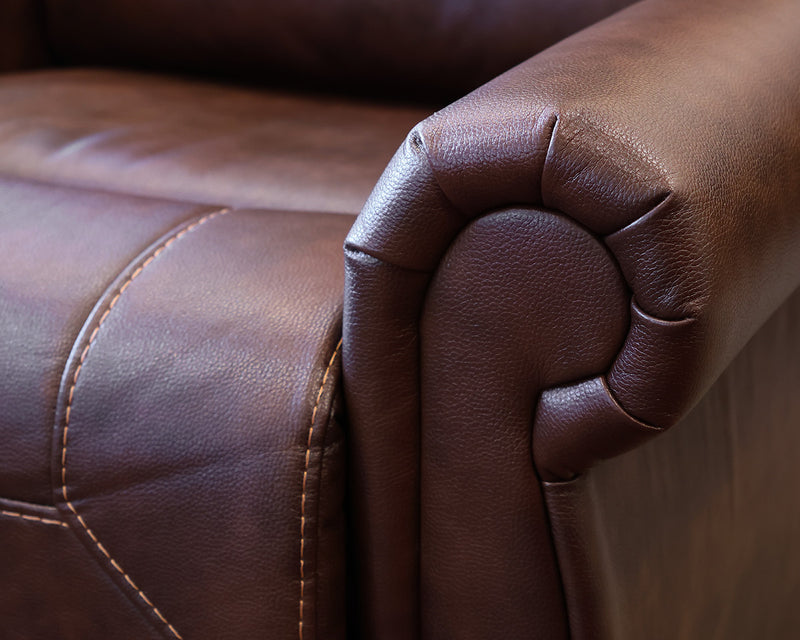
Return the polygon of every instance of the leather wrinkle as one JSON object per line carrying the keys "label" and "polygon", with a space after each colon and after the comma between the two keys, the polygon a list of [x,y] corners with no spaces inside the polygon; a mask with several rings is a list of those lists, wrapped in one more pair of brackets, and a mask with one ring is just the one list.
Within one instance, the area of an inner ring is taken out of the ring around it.
{"label": "leather wrinkle", "polygon": [[[542,170],[539,183],[540,183],[540,193],[539,197],[541,202],[545,202],[543,186],[543,176],[546,170],[548,164],[548,160],[554,155],[554,143],[559,121],[559,117],[557,113],[553,117],[553,121],[550,127],[549,139],[548,142],[547,149],[544,160],[542,164]],[[590,232],[590,230],[584,229]]]}
{"label": "leather wrinkle", "polygon": [[[613,390],[608,383],[606,375],[602,373],[598,375],[587,376],[559,385],[559,387],[577,385],[587,382],[599,377],[609,398],[613,403],[625,416],[628,419],[642,427],[657,433],[664,431],[664,428],[653,425],[641,420],[634,416],[623,407]],[[555,479],[543,480],[546,484],[556,484],[564,482],[571,482],[577,479],[582,474],[573,475],[573,476]],[[539,390],[536,402],[534,404],[534,416],[542,394],[553,387]],[[530,446],[531,465],[538,474],[538,470],[534,461],[534,453],[533,446]],[[638,309],[638,305],[632,299],[631,306]],[[616,360],[615,356],[609,369]],[[665,322],[659,319],[653,318],[660,322]],[[671,323],[676,321],[666,321]]]}
{"label": "leather wrinkle", "polygon": [[632,308],[643,316],[656,323],[667,325],[673,325],[686,324],[695,320],[692,316],[687,316],[677,319],[667,319],[658,317],[651,314],[646,311],[636,302],[635,298],[632,298],[631,303]]}
{"label": "leather wrinkle", "polygon": [[[628,419],[639,424],[641,426],[655,431],[656,432],[660,432],[664,430],[664,428],[653,425],[639,419],[634,416],[623,407],[612,388],[610,386],[606,378],[602,376],[602,381],[605,389],[614,405],[622,411]],[[633,299],[631,305],[638,308]],[[574,478],[568,479],[573,480]]]}
{"label": "leather wrinkle", "polygon": [[[304,551],[306,544],[305,526],[306,516],[307,483],[310,464],[310,458],[314,433],[317,431],[319,437],[324,439],[327,429],[315,429],[317,415],[330,373],[337,358],[340,354],[343,340],[340,338],[334,349],[323,375],[312,411],[306,445],[301,498],[300,564],[300,583],[299,622],[298,626],[299,640],[304,640],[304,624],[305,584],[306,580]],[[316,526],[319,530],[319,502],[322,497],[318,487],[316,505]],[[322,446],[318,463],[320,480],[325,448]],[[322,426],[326,426],[331,420],[330,411],[325,421]],[[317,609],[316,606],[314,610],[315,620],[315,629],[318,628],[316,624]],[[319,532],[313,539],[315,543],[319,540]],[[316,595],[317,581],[314,581],[315,595]],[[333,404],[331,404],[331,413],[333,410]]]}
{"label": "leather wrinkle", "polygon": [[[100,329],[118,301],[135,279],[171,245],[204,224],[215,218],[232,212],[231,208],[221,208],[184,223],[163,236],[152,250],[146,250],[124,269],[100,298],[90,313],[88,321],[81,330],[70,354],[64,372],[57,402],[58,407],[66,403],[63,419],[58,415],[55,426],[56,434],[63,423],[62,436],[60,440],[60,461],[52,460],[52,466],[60,465],[60,497],[56,501],[64,504],[73,518],[80,524],[80,529],[67,520],[65,524],[91,549],[100,552],[108,562],[100,564],[112,575],[109,566],[121,576],[126,584],[126,590],[120,589],[135,605],[137,599],[146,604],[149,609],[161,622],[172,638],[179,640],[183,638],[102,544],[68,497],[66,469],[69,421],[75,395],[76,385],[91,348],[99,333]],[[72,376],[68,375],[77,355],[77,350],[82,340],[86,340]],[[99,311],[98,304],[110,296],[110,301],[94,324]],[[114,287],[122,274],[133,269],[120,286]],[[95,324],[87,340],[88,327]],[[90,538],[92,544],[88,545],[83,533]],[[116,580],[112,580],[116,586],[120,583]]]}

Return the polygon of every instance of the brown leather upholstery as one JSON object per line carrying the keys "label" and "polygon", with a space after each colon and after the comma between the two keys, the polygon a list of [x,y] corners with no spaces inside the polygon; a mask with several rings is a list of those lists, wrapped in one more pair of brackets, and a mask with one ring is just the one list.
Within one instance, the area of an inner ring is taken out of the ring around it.
{"label": "brown leather upholstery", "polygon": [[[431,117],[414,130],[384,175],[348,238],[344,361],[362,511],[358,522],[368,545],[362,569],[372,598],[367,628],[380,637],[413,638],[414,625],[395,632],[416,608],[418,583],[423,638],[488,638],[500,627],[511,637],[542,628],[548,638],[567,634],[544,506],[535,473],[548,480],[572,478],[600,458],[616,455],[680,420],[700,398],[761,324],[800,283],[800,37],[800,5],[793,1],[688,3],[678,0],[656,0],[636,5],[560,43]],[[598,246],[575,260],[569,252],[575,236],[556,222],[564,216]],[[606,272],[608,263],[617,265],[622,290]],[[518,213],[499,218],[498,209],[514,204]],[[545,214],[556,219],[546,227],[535,221]],[[420,574],[411,561],[421,547]]]}
{"label": "brown leather upholstery", "polygon": [[61,519],[55,507],[34,506],[2,499],[0,503],[0,535],[3,541],[3,561],[0,565],[0,580],[4,586],[0,606],[3,635],[7,638],[101,638],[140,639],[160,638],[132,602],[109,580],[104,568],[86,555],[86,549]]}
{"label": "brown leather upholstery", "polygon": [[547,483],[544,488],[570,613],[570,637],[578,639],[633,639],[665,636],[679,638],[794,638],[798,633],[800,618],[794,604],[800,597],[800,576],[796,551],[800,528],[797,459],[800,448],[800,405],[795,397],[800,386],[800,361],[797,357],[800,291],[796,292],[756,334],[690,414],[660,438],[622,456],[600,464],[583,477],[561,483]]}
{"label": "brown leather upholstery", "polygon": [[430,109],[399,107],[244,89],[157,76],[113,71],[66,70],[7,76],[0,83],[0,171],[38,180],[202,203],[357,214],[398,144],[413,125],[430,113]]}
{"label": "brown leather upholstery", "polygon": [[164,202],[158,204],[135,198],[110,198],[106,194],[65,190],[3,177],[0,209],[2,216],[2,305],[0,311],[3,339],[0,343],[0,394],[12,400],[4,412],[1,428],[4,446],[0,448],[0,497],[42,504],[52,504],[50,453],[56,398],[66,362],[74,342],[93,306],[117,275],[148,245],[181,223],[215,210],[210,207]]}
{"label": "brown leather upholstery", "polygon": [[218,74],[261,81],[367,94],[386,93],[402,99],[418,101],[436,96],[455,98],[550,45],[628,4],[631,0],[462,0],[341,0],[277,2],[258,0],[233,0],[205,2],[199,7],[175,0],[45,0],[48,39],[58,60],[72,64],[113,64]]}
{"label": "brown leather upholstery", "polygon": [[[9,0],[0,6],[0,71],[0,117],[0,638],[394,640],[794,638],[800,634],[799,494],[797,458],[800,415],[800,4],[795,0],[647,0],[597,23],[629,0],[478,0],[188,3],[169,0]],[[478,90],[430,116],[432,105],[509,69]],[[217,75],[245,86],[156,74],[151,71]],[[80,63],[152,70],[75,68]]]}
{"label": "brown leather upholstery", "polygon": [[[232,638],[255,637],[298,638],[338,638],[344,638],[344,454],[338,381],[342,275],[341,244],[353,218],[320,214],[211,208],[1,179],[2,270],[0,274],[2,346],[0,392],[8,401],[0,428],[4,445],[0,454],[0,533],[3,537],[0,614],[4,637],[51,638]],[[78,580],[86,593],[97,591],[97,598],[75,593]]]}

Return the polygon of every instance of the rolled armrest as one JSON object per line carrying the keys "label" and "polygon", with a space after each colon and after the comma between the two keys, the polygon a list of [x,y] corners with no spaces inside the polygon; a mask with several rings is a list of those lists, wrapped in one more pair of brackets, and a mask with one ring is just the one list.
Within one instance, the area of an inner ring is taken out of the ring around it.
{"label": "rolled armrest", "polygon": [[40,66],[47,62],[48,56],[44,40],[43,25],[43,8],[40,3],[30,0],[4,0],[0,6],[0,72],[11,71]]}
{"label": "rolled armrest", "polygon": [[[367,591],[386,580],[398,586],[388,597],[375,595],[373,629],[381,634],[409,611],[419,611],[413,585],[420,584],[423,637],[488,637],[499,628],[509,637],[521,637],[532,628],[545,629],[554,637],[566,634],[562,595],[538,478],[553,481],[574,478],[599,460],[628,450],[684,417],[748,340],[800,281],[800,4],[791,0],[754,2],[655,0],[642,2],[570,38],[513,69],[418,125],[394,158],[347,239],[344,363],[355,453],[363,474],[358,494],[370,560],[361,579]],[[421,569],[412,561],[419,549]]]}

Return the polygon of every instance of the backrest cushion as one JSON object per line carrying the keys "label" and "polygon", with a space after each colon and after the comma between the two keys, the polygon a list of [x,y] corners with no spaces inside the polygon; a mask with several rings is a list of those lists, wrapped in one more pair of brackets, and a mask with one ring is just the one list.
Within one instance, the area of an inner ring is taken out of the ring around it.
{"label": "backrest cushion", "polygon": [[47,0],[48,37],[53,53],[62,63],[116,65],[206,73],[270,84],[292,84],[368,94],[383,93],[413,99],[428,97],[457,97],[535,53],[628,4],[629,0],[166,0]]}
{"label": "backrest cushion", "polygon": [[39,3],[34,0],[0,0],[0,72],[11,71],[40,66],[47,62],[47,53],[42,38],[41,27],[43,17]]}

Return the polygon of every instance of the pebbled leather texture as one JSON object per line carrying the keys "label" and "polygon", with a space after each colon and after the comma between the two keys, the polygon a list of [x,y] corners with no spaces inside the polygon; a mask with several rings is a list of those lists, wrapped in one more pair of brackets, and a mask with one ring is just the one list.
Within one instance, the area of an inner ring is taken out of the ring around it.
{"label": "pebbled leather texture", "polygon": [[[533,628],[541,638],[568,637],[561,590],[544,502],[529,451],[530,423],[540,388],[596,373],[609,366],[627,328],[627,291],[612,258],[591,234],[563,216],[537,210],[509,209],[484,215],[465,228],[449,248],[429,286],[420,323],[421,436],[420,499],[421,536],[420,593],[423,637],[434,640],[458,637],[466,640],[488,638],[501,631],[509,637],[525,637]],[[505,296],[497,293],[512,284]],[[534,313],[528,301],[536,299]],[[468,540],[463,534],[468,522]]]}
{"label": "pebbled leather texture", "polygon": [[[56,523],[3,514],[3,570],[9,578],[41,567],[43,584],[31,577],[0,593],[0,611],[21,607],[9,620],[27,637],[77,638],[133,635],[168,638],[343,638],[345,633],[344,448],[339,366],[342,271],[340,246],[353,218],[312,213],[212,208],[5,180],[2,184],[4,237],[13,258],[1,268],[3,365],[24,364],[24,375],[3,376],[3,395],[15,409],[18,420],[3,419],[3,496],[27,501],[15,511],[52,520]],[[85,575],[98,590],[98,598],[59,597]],[[65,557],[64,565],[26,550],[39,539],[45,550]],[[38,609],[36,627],[25,626],[25,614]],[[73,572],[77,559],[88,568]],[[29,504],[42,500],[58,508]]]}
{"label": "pebbled leather texture", "polygon": [[[534,398],[554,386],[576,386],[567,396],[588,398],[560,411],[555,426],[531,407],[527,445],[542,479],[569,479],[600,459],[627,451],[686,415],[765,320],[800,283],[800,65],[800,4],[790,1],[688,3],[682,0],[653,0],[637,4],[535,56],[420,124],[398,151],[348,237],[344,362],[355,454],[360,464],[356,490],[362,535],[371,539],[361,584],[374,599],[369,624],[395,638],[413,637],[414,628],[397,631],[396,620],[419,611],[415,584],[442,602],[477,598],[480,582],[451,582],[435,562],[418,572],[407,560],[426,547],[426,504],[425,462],[421,470],[412,462],[426,456],[425,405],[447,381],[421,378],[429,345],[420,332],[420,319],[432,305],[430,279],[447,267],[447,250],[472,219],[510,205],[550,210],[575,221],[610,251],[627,289],[629,330],[605,367],[531,389],[526,367],[513,363],[494,375]],[[465,323],[447,333],[447,345],[473,335],[472,351],[493,353],[505,339],[522,354],[553,335],[534,332],[513,341],[517,326],[489,316],[475,327],[466,320],[474,307],[455,307],[452,312]],[[462,434],[459,448],[507,447],[504,438],[468,440],[469,406],[492,406],[483,427],[487,434],[503,434],[508,412],[492,393],[477,387],[470,403],[439,418],[439,433]],[[504,575],[526,561],[473,537],[482,512],[453,512],[446,544],[497,553],[496,575]],[[422,637],[461,633],[473,637],[456,606],[426,609],[431,599],[422,595]],[[544,312],[539,301],[564,285],[564,269],[555,268],[547,286],[521,303],[532,318]],[[512,299],[528,281],[519,276],[498,280],[491,294],[498,300]],[[466,459],[447,458],[457,475],[470,473]],[[523,494],[531,485],[507,483],[494,490]],[[531,605],[527,611],[533,629],[542,609]],[[586,436],[599,421],[609,421],[609,429]],[[570,442],[567,454],[551,437]],[[490,246],[501,256],[509,243]],[[511,581],[500,594],[524,584]],[[451,367],[459,367],[464,359],[452,356]]]}
{"label": "pebbled leather texture", "polygon": [[107,64],[213,73],[271,83],[297,84],[335,91],[358,92],[373,96],[379,92],[415,102],[438,97],[456,98],[555,42],[631,3],[627,0],[561,0],[557,2],[522,0],[327,0],[323,2],[264,2],[260,0],[229,0],[204,3],[202,11],[194,11],[177,0],[45,0],[48,38],[58,59],[69,64]]}
{"label": "pebbled leather texture", "polygon": [[[287,638],[336,640],[360,635],[346,620],[345,475],[349,473],[355,530],[348,547],[358,578],[349,611],[369,640],[658,637],[667,628],[679,637],[794,637],[798,570],[790,551],[798,534],[793,450],[797,423],[796,311],[800,266],[800,5],[794,0],[646,0],[524,62],[416,127],[381,178],[348,239],[343,327],[341,244],[352,217],[359,210],[400,136],[430,108],[382,105],[380,95],[428,105],[460,93],[626,4],[629,0],[495,1],[267,3],[244,0],[209,4],[194,12],[174,0],[7,0],[0,9],[0,69],[28,68],[45,62],[130,65],[371,96],[369,102],[266,91],[123,71],[63,70],[5,75],[0,80],[0,436],[0,636],[31,638]],[[350,422],[345,424],[342,382],[347,382]]]}
{"label": "pebbled leather texture", "polygon": [[33,180],[206,204],[221,203],[232,206],[358,214],[383,169],[409,129],[431,110],[246,89],[170,77],[120,71],[68,69],[3,76],[0,82],[0,171]]}

